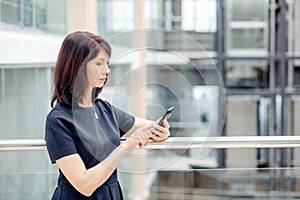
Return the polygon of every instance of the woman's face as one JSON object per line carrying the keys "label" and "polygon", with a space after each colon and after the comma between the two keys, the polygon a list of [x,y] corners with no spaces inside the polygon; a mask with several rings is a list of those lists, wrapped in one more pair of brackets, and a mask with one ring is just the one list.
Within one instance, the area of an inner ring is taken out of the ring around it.
{"label": "woman's face", "polygon": [[105,50],[100,50],[98,54],[94,59],[90,60],[87,64],[87,74],[89,83],[89,87],[93,88],[95,87],[102,88],[104,85],[107,79],[108,74],[110,73],[109,64],[109,57]]}

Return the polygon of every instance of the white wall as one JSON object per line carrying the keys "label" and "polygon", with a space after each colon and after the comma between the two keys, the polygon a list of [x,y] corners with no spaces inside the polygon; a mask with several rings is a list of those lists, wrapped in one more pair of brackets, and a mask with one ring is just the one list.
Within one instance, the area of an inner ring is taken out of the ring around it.
{"label": "white wall", "polygon": [[46,35],[22,32],[22,33],[7,31],[0,31],[0,64],[15,64],[38,63],[55,63],[63,38],[63,37],[56,36],[45,34]]}

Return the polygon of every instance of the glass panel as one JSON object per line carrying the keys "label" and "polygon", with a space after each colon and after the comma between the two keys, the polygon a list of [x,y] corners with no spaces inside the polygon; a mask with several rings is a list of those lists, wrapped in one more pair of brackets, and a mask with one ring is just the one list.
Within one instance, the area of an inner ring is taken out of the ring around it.
{"label": "glass panel", "polygon": [[260,29],[232,29],[232,40],[229,48],[234,49],[264,49],[266,48],[265,44],[264,29],[262,28]]}
{"label": "glass panel", "polygon": [[287,15],[287,24],[288,22],[287,30],[288,40],[287,47],[287,51],[291,54],[289,55],[293,55],[293,53],[297,53],[299,56],[300,50],[300,38],[298,37],[300,33],[300,14],[298,11],[300,8],[300,1],[289,1],[285,3],[287,3],[288,7],[286,17]]}
{"label": "glass panel", "polygon": [[57,173],[37,172],[28,173],[24,172],[22,173],[0,173],[0,199],[21,200],[28,200],[28,199],[32,200],[51,199],[53,192],[55,188],[54,186],[56,182]]}
{"label": "glass panel", "polygon": [[163,7],[162,3],[158,0],[147,0],[145,1],[146,17],[146,26],[149,27],[162,27],[163,20],[162,15],[163,17],[163,10],[162,12]]}
{"label": "glass panel", "polygon": [[[300,168],[296,167],[290,168],[267,168],[261,169],[250,167],[242,167],[242,162],[253,159],[247,155],[247,159],[243,158],[235,158],[240,165],[235,168],[228,168],[222,169],[217,167],[214,161],[210,159],[209,153],[203,158],[200,157],[201,154],[193,154],[188,150],[172,150],[154,149],[146,153],[142,150],[137,150],[133,153],[128,153],[118,168],[120,182],[125,199],[132,199],[142,193],[150,200],[201,199],[214,199],[218,198],[235,199],[296,199],[300,198],[300,178]],[[58,172],[57,166],[51,164],[46,151],[24,151],[22,152],[0,152],[0,199],[36,200],[45,199],[50,199],[57,184]],[[147,156],[146,164],[144,169],[140,168],[136,172],[134,167],[138,158],[134,156],[143,154]]]}
{"label": "glass panel", "polygon": [[113,0],[111,3],[111,8],[112,12],[111,13],[112,17],[111,26],[111,31],[116,32],[127,31],[132,29],[134,25],[133,23],[134,21],[134,5],[132,0],[125,0],[127,1],[121,0]]}
{"label": "glass panel", "polygon": [[38,0],[40,1],[36,1],[34,7],[35,5],[35,15],[36,27],[43,30],[46,30],[46,22],[47,24],[46,17],[46,0]]}
{"label": "glass panel", "polygon": [[157,173],[157,178],[150,189],[150,199],[160,199],[164,200],[167,199],[171,200],[176,199],[258,199],[295,199],[299,198],[299,194],[298,190],[299,186],[299,182],[298,178],[300,171],[299,169],[272,169],[260,170],[252,169],[244,170],[201,170],[193,171],[195,170],[177,171],[161,171]]}
{"label": "glass panel", "polygon": [[184,36],[174,32],[168,32],[166,31],[164,37],[165,35],[165,49],[172,51],[215,51],[216,47],[215,42],[216,38],[214,33],[203,33],[186,32]]}
{"label": "glass panel", "polygon": [[[132,30],[134,26],[134,1],[132,0],[109,0],[111,1],[103,0],[98,0],[98,11],[99,9],[98,16],[98,24],[100,36],[101,35],[107,38],[108,38],[112,36],[121,32]],[[126,40],[125,41],[121,41],[121,44],[128,43]],[[131,40],[131,38],[128,39]]]}
{"label": "glass panel", "polygon": [[215,32],[216,30],[216,1],[214,0],[203,0],[199,1],[189,0],[183,0],[182,3],[182,30],[185,31],[207,32]]}
{"label": "glass panel", "polygon": [[[104,98],[109,100],[115,105],[130,111],[135,104],[132,100],[132,95],[142,88],[146,87],[147,117],[152,120],[157,120],[163,114],[164,110],[172,106],[176,108],[172,114],[172,116],[169,120],[171,124],[171,134],[178,137],[182,136],[186,137],[203,136],[212,136],[219,135],[218,124],[218,112],[214,112],[218,109],[219,101],[218,103],[219,90],[218,83],[213,81],[218,81],[218,76],[210,65],[211,69],[204,69],[198,70],[189,65],[177,66],[165,66],[149,64],[147,67],[147,82],[141,85],[134,86],[132,81],[141,67],[132,71],[129,65],[116,65],[112,64],[111,69],[110,77],[106,86],[101,95]],[[206,65],[202,62],[202,67]],[[208,80],[212,82],[205,82]]]}
{"label": "glass panel", "polygon": [[46,151],[38,151],[40,152],[32,151],[25,151],[23,152],[0,152],[0,199],[24,200],[27,199],[35,200],[46,199],[50,199],[57,183],[57,168],[51,165]]}
{"label": "glass panel", "polygon": [[[125,199],[133,199],[141,192],[150,200],[167,200],[190,199],[238,199],[242,200],[259,199],[300,199],[299,191],[300,187],[299,176],[300,178],[300,168],[269,168],[257,170],[257,168],[239,169],[199,169],[195,170],[186,168],[187,169],[167,170],[159,170],[155,172],[140,174],[127,173],[119,172],[120,182]],[[0,199],[13,199],[24,200],[28,199],[33,200],[50,199],[56,186],[57,173],[51,172],[20,172],[18,173],[0,173]],[[145,181],[143,185],[134,181],[143,179]]]}
{"label": "glass panel", "polygon": [[268,87],[268,82],[269,76],[267,64],[267,61],[259,60],[255,61],[245,60],[236,60],[234,61],[227,61],[226,64],[226,86],[228,87],[243,88],[264,88]]}
{"label": "glass panel", "polygon": [[[1,13],[0,11],[1,17],[1,21],[6,23],[18,25],[20,28],[27,27],[35,28],[49,32],[57,34],[62,34],[66,33],[66,1],[56,0],[27,0],[19,1],[21,0],[8,1],[2,0],[0,5]],[[21,13],[21,8],[23,9]]]}
{"label": "glass panel", "polygon": [[232,1],[232,20],[235,21],[265,21],[266,19],[266,14],[268,7],[268,0],[250,0],[252,1],[246,0],[229,0]]}
{"label": "glass panel", "polygon": [[25,0],[23,1],[24,5],[24,26],[28,27],[32,27],[33,25],[33,4],[31,0]]}
{"label": "glass panel", "polygon": [[1,18],[2,22],[10,23],[11,24],[20,25],[21,16],[20,15],[20,0],[14,0],[12,1],[2,1],[1,4],[0,9],[1,7]]}
{"label": "glass panel", "polygon": [[293,1],[295,4],[295,15],[294,19],[295,23],[294,25],[295,31],[294,29],[295,37],[295,41],[291,43],[294,43],[295,45],[295,49],[294,51],[298,53],[300,53],[300,38],[298,37],[300,34],[300,13],[298,11],[300,8],[300,1]]}
{"label": "glass panel", "polygon": [[47,31],[57,34],[65,34],[67,31],[67,15],[66,0],[63,1],[59,0],[47,0],[47,4],[46,10],[47,8],[47,14],[46,19],[47,17]]}
{"label": "glass panel", "polygon": [[49,105],[51,90],[49,83],[48,85],[49,75],[47,69],[43,68],[37,69],[30,69],[21,68],[17,69],[2,69],[4,81],[1,81],[5,84],[2,87],[2,94],[4,95],[0,100],[0,105],[3,105],[1,112],[2,118],[0,122],[0,138],[6,139],[15,138],[43,138],[44,130],[44,119],[49,109]]}
{"label": "glass panel", "polygon": [[291,60],[293,61],[289,61],[289,65],[292,67],[293,71],[293,83],[294,87],[300,87],[300,60]]}
{"label": "glass panel", "polygon": [[190,31],[194,30],[195,26],[194,23],[195,25],[195,1],[191,0],[183,0],[182,3],[182,29],[188,31]]}
{"label": "glass panel", "polygon": [[268,39],[267,35],[268,31],[268,11],[269,7],[268,0],[256,0],[252,1],[240,0],[229,0],[227,6],[228,4],[227,12],[228,14],[227,21],[229,29],[228,28],[227,43],[227,49],[229,50],[240,49],[238,50],[255,49],[260,49],[266,52],[268,47]]}
{"label": "glass panel", "polygon": [[66,33],[66,1],[56,0],[37,0],[35,4],[35,15],[36,27],[45,31],[57,34],[62,34]]}

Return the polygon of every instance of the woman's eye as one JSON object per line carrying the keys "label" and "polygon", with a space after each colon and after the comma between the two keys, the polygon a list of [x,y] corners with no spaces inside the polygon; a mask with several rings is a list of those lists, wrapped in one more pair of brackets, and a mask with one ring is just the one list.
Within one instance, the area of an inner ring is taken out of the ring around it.
{"label": "woman's eye", "polygon": [[[105,65],[105,62],[101,63],[96,63],[97,66],[101,66]],[[107,61],[106,64],[109,68],[110,64],[109,61],[108,63]]]}

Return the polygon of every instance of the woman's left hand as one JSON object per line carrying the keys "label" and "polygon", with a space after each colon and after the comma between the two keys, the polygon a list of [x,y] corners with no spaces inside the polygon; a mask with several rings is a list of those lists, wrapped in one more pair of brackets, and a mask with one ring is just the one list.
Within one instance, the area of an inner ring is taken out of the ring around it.
{"label": "woman's left hand", "polygon": [[152,122],[152,128],[150,130],[151,134],[150,138],[155,141],[157,141],[157,142],[166,140],[170,135],[169,129],[170,127],[169,122],[168,124],[167,120],[164,120],[163,123],[163,127],[158,125],[158,123],[156,122]]}

